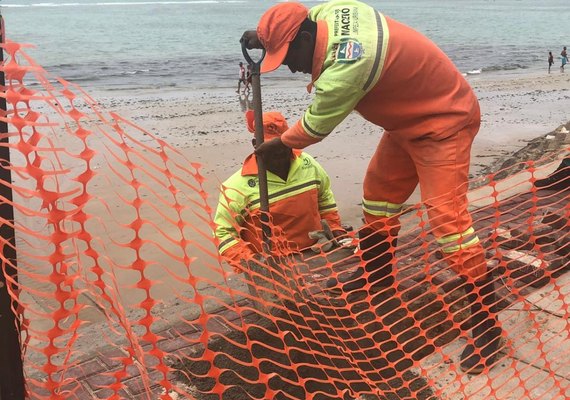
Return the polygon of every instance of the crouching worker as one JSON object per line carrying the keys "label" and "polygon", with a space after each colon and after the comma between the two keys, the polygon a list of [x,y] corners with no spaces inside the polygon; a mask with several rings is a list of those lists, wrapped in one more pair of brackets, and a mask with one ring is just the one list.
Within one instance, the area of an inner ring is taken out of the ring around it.
{"label": "crouching worker", "polygon": [[[321,165],[309,155],[299,150],[286,149],[263,160],[267,170],[267,182],[272,234],[274,238],[272,254],[287,255],[309,248],[318,242],[325,246],[330,245],[330,240],[348,234],[342,227],[329,177]],[[232,266],[236,272],[248,272],[244,268],[250,269],[257,264],[267,262],[263,256],[262,245],[263,241],[260,218],[260,201],[257,162],[255,154],[251,154],[244,160],[242,167],[223,183],[215,217],[215,235],[218,240],[218,250],[223,260]],[[264,141],[278,137],[289,128],[285,119],[279,112],[265,112],[263,116]],[[250,132],[255,132],[253,111],[247,111],[246,116],[247,127]],[[326,229],[329,237],[323,242],[324,231],[323,225],[331,229]]]}

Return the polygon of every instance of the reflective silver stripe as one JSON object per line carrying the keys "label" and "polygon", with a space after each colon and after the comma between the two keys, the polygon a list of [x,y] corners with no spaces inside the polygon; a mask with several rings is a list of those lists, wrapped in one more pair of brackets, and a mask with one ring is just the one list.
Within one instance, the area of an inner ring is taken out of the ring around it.
{"label": "reflective silver stripe", "polygon": [[451,234],[452,235],[447,235],[436,240],[441,245],[457,241],[464,237],[474,235],[475,231],[473,227],[469,227],[468,229],[461,233]]}
{"label": "reflective silver stripe", "polygon": [[477,236],[473,227],[469,227],[466,231],[456,234],[448,235],[444,237],[437,239],[438,244],[440,245],[444,253],[451,253],[474,246],[480,242],[478,236]]}
{"label": "reflective silver stripe", "polygon": [[362,204],[364,211],[372,215],[381,216],[391,216],[399,214],[403,208],[403,204],[398,204],[386,202],[376,202],[372,203],[365,200],[364,199]]}
{"label": "reflective silver stripe", "polygon": [[330,133],[331,132],[325,133],[320,133],[311,128],[308,124],[306,120],[305,116],[303,116],[303,126],[311,135],[316,137],[319,138],[323,138],[327,137]]}
{"label": "reflective silver stripe", "polygon": [[237,244],[237,240],[234,238],[229,238],[219,244],[218,249],[218,250],[220,253],[225,249],[223,248],[232,242],[236,242]]}
{"label": "reflective silver stripe", "polygon": [[373,82],[383,54],[383,43],[384,35],[382,21],[379,13],[376,11],[376,22],[378,29],[377,47],[376,52],[376,57],[374,61],[372,70],[363,88],[366,93]]}
{"label": "reflective silver stripe", "polygon": [[462,249],[466,249],[471,247],[479,243],[480,241],[479,239],[476,235],[475,237],[461,244],[447,245],[442,247],[442,251],[447,254],[456,252]]}
{"label": "reflective silver stripe", "polygon": [[[317,180],[312,180],[314,181],[307,182],[303,184],[288,188],[284,190],[270,194],[267,198],[272,199],[281,196],[285,194],[293,192],[306,187],[317,186],[321,185],[321,181]],[[260,203],[260,199],[255,199],[248,204],[246,208],[250,208],[250,207]]]}
{"label": "reflective silver stripe", "polygon": [[330,209],[337,208],[337,207],[336,203],[335,203],[328,205],[319,207],[319,211],[320,209],[321,211]]}

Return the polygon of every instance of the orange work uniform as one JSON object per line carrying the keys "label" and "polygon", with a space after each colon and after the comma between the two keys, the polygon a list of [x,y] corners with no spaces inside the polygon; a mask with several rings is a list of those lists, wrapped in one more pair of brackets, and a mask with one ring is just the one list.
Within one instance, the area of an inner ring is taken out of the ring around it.
{"label": "orange work uniform", "polygon": [[[271,220],[274,239],[278,247],[276,250],[285,254],[311,247],[317,241],[308,236],[308,232],[322,230],[321,219],[325,219],[333,231],[343,230],[334,196],[330,184],[330,179],[320,164],[309,155],[295,150],[286,181],[267,170],[267,181]],[[250,155],[244,162],[242,167],[222,184],[222,190],[214,221],[216,225],[215,235],[218,240],[218,250],[222,257],[239,272],[242,268],[241,261],[246,261],[262,251],[262,235],[260,217],[260,200],[257,175],[258,171],[255,155]]]}
{"label": "orange work uniform", "polygon": [[313,85],[316,90],[315,98],[300,120],[281,136],[283,143],[289,147],[302,148],[322,140],[354,109],[367,120],[384,128],[385,132],[370,162],[364,181],[363,209],[366,222],[381,227],[386,234],[397,235],[399,228],[397,215],[419,182],[423,202],[427,207],[431,228],[447,259],[456,272],[480,279],[484,277],[486,270],[484,252],[474,231],[467,207],[468,176],[471,146],[480,125],[480,111],[477,99],[470,86],[448,57],[432,42],[420,33],[378,12],[367,5],[354,0],[328,2],[310,9],[309,18],[317,22],[317,34],[313,62]]}

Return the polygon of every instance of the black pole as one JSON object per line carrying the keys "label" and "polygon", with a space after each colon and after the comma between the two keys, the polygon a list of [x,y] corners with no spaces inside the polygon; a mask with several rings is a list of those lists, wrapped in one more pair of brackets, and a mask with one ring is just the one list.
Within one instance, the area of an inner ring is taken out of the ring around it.
{"label": "black pole", "polygon": [[[0,400],[23,400],[25,396],[25,391],[23,367],[19,336],[19,322],[12,309],[12,300],[8,292],[8,286],[7,277],[13,280],[17,280],[16,261],[15,232],[12,224],[1,224],[0,229],[1,235],[4,245],[2,249],[4,259],[11,262],[2,262],[0,273]],[[14,222],[14,212],[12,204],[12,189],[4,183],[11,183],[10,158],[8,143],[8,127],[6,122],[0,120],[0,198],[7,200],[0,202],[0,216],[6,221]],[[7,106],[5,97],[0,97],[0,112],[2,116],[6,116]],[[4,44],[4,21],[0,12],[0,42]],[[0,91],[6,92],[4,72],[0,70]],[[0,48],[0,64],[4,61],[4,51]]]}

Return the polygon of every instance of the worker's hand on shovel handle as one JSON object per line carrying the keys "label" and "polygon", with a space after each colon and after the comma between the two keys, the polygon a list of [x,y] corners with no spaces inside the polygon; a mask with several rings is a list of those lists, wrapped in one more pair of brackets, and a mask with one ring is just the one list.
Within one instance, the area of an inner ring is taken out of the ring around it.
{"label": "worker's hand on shovel handle", "polygon": [[280,140],[282,139],[278,137],[268,141],[263,142],[261,145],[257,145],[255,149],[255,154],[262,157],[266,159],[271,158],[273,155],[283,153],[284,151],[291,150]]}
{"label": "worker's hand on shovel handle", "polygon": [[240,41],[241,43],[245,43],[246,48],[249,49],[263,49],[263,47],[259,39],[255,30],[248,30],[243,33],[241,38]]}

